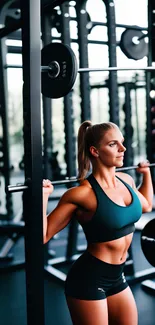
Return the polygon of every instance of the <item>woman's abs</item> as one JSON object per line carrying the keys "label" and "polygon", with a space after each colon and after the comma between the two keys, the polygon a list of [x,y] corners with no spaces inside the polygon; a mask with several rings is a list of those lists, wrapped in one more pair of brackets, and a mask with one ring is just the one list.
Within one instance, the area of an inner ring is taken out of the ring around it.
{"label": "woman's abs", "polygon": [[134,233],[132,233],[118,239],[106,242],[94,243],[89,244],[87,250],[93,255],[99,259],[105,262],[112,264],[120,264],[126,261],[127,256],[127,252],[130,246],[132,240],[133,234]]}

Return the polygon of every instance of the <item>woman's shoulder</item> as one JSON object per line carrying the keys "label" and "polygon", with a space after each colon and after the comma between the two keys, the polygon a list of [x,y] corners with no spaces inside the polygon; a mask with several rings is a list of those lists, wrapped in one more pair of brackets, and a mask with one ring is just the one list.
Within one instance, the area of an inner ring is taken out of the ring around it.
{"label": "woman's shoulder", "polygon": [[78,186],[73,187],[69,189],[64,193],[62,198],[65,200],[70,201],[85,200],[85,198],[87,198],[91,191],[91,186],[87,179],[83,179],[85,180],[81,180]]}
{"label": "woman's shoulder", "polygon": [[131,175],[130,175],[126,173],[120,172],[116,172],[116,176],[117,176],[132,187],[134,187],[134,180]]}

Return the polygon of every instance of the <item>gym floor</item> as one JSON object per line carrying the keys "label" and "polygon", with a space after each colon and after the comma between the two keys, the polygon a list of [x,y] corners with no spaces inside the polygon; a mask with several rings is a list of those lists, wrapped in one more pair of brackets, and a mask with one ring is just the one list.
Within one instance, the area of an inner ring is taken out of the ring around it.
{"label": "gym floor", "polygon": [[[1,325],[27,325],[26,312],[26,298],[25,275],[24,266],[16,270],[1,271],[0,278],[0,321]],[[66,303],[64,293],[64,283],[45,272],[45,325],[70,325],[72,324]],[[135,298],[138,310],[139,317],[139,321],[138,325],[154,325],[155,321],[155,292],[146,291],[142,286],[140,280],[139,282],[130,286]],[[136,230],[133,240],[132,249],[135,273],[136,272],[152,268],[152,266],[148,263],[143,254],[140,245],[140,231]],[[49,248],[56,252],[56,257],[63,256],[65,255],[67,241],[68,227],[63,230],[50,241]],[[24,260],[24,239],[20,238],[12,250],[14,256],[13,261]],[[78,241],[78,245],[85,245],[86,243],[83,233],[79,226]],[[49,210],[53,209],[57,202],[57,200],[49,201]],[[154,218],[154,211],[148,215],[148,220]],[[142,222],[146,222],[147,215],[142,216]],[[66,273],[68,268],[64,266],[60,269]],[[56,192],[56,196],[60,193]]]}

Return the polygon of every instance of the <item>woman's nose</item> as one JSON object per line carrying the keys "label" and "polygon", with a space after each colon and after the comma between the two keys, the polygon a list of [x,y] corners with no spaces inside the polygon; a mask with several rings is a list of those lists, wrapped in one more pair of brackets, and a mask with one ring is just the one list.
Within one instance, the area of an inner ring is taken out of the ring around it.
{"label": "woman's nose", "polygon": [[122,144],[120,146],[120,151],[126,152],[124,151],[126,151],[126,147]]}

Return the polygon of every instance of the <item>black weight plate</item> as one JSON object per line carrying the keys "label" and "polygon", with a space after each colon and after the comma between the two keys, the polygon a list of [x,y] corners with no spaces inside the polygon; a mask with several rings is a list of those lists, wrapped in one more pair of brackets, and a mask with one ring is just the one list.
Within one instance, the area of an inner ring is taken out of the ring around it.
{"label": "black weight plate", "polygon": [[42,72],[41,76],[42,84],[42,94],[47,97],[52,98],[58,98],[63,97],[68,94],[71,90],[75,82],[77,74],[77,62],[76,57],[72,49],[68,46],[61,43],[50,43],[42,49],[41,54],[41,62],[42,66],[47,66],[53,61],[57,61],[60,67],[60,71],[59,75],[55,78],[52,79],[49,75],[48,72]]}
{"label": "black weight plate", "polygon": [[127,29],[122,33],[120,43],[120,47],[123,53],[130,59],[139,60],[148,55],[148,45],[145,41],[145,39],[141,39],[138,44],[134,44],[133,42],[133,38],[136,37],[138,38],[144,35],[144,34],[142,31],[134,29]]}
{"label": "black weight plate", "polygon": [[155,218],[147,223],[142,231],[141,236],[141,245],[143,253],[147,260],[151,265],[155,267]]}

